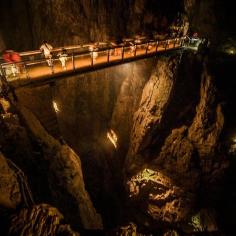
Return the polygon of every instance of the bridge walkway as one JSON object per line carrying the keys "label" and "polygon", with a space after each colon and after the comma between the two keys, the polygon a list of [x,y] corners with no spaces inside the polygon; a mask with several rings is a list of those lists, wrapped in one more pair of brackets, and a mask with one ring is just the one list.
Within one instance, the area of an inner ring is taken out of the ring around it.
{"label": "bridge walkway", "polygon": [[160,41],[154,41],[152,40],[145,43],[135,44],[132,46],[119,46],[96,49],[92,51],[86,50],[88,51],[79,52],[73,49],[71,53],[67,55],[66,68],[63,69],[58,57],[54,56],[52,66],[48,66],[46,59],[37,59],[35,55],[41,56],[40,51],[32,52],[28,52],[20,53],[28,58],[28,59],[18,63],[2,63],[0,66],[2,75],[7,83],[12,85],[14,87],[23,86],[33,82],[51,78],[55,78],[59,76],[82,71],[86,72],[91,70],[128,62],[156,55],[169,51],[184,49],[187,44],[185,36],[180,38],[171,39]]}

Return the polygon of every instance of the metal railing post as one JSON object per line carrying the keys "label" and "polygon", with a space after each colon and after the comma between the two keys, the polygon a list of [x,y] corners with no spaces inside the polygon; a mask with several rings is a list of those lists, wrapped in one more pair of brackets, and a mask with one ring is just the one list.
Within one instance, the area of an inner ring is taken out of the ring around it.
{"label": "metal railing post", "polygon": [[110,60],[110,49],[108,49],[107,60],[108,64]]}
{"label": "metal railing post", "polygon": [[156,54],[158,50],[159,41],[157,41],[156,44]]}
{"label": "metal railing post", "polygon": [[168,40],[166,40],[165,48],[165,52],[167,50],[168,42]]}
{"label": "metal railing post", "polygon": [[173,48],[175,48],[176,42],[177,39],[175,37],[174,42]]}
{"label": "metal railing post", "polygon": [[124,45],[122,48],[122,62],[124,59]]}
{"label": "metal railing post", "polygon": [[30,79],[28,72],[28,70],[26,66],[25,61],[23,65],[24,65],[25,72],[26,74],[26,78],[29,79]]}
{"label": "metal railing post", "polygon": [[93,51],[91,51],[91,64],[92,68],[94,64],[93,57]]}
{"label": "metal railing post", "polygon": [[146,44],[146,54],[145,52],[146,56],[148,52],[149,42]]}
{"label": "metal railing post", "polygon": [[54,73],[54,63],[52,59],[52,61],[51,64],[52,62],[51,67],[51,71],[53,75]]}
{"label": "metal railing post", "polygon": [[75,62],[74,53],[74,49],[72,52],[72,59],[73,71],[75,71]]}
{"label": "metal railing post", "polygon": [[137,45],[135,44],[135,45],[134,57],[136,57],[137,49]]}

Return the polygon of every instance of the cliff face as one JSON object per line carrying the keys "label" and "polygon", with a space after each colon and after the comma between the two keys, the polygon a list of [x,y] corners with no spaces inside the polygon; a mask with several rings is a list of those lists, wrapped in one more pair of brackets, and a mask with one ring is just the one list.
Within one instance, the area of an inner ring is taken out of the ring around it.
{"label": "cliff face", "polygon": [[[222,132],[224,123],[224,118],[221,105],[218,99],[213,77],[208,71],[207,67],[201,68],[201,62],[200,58],[189,55],[184,55],[181,63],[176,72],[176,64],[178,57],[165,59],[160,60],[157,64],[156,70],[150,78],[143,91],[142,98],[139,107],[134,116],[134,121],[131,134],[130,145],[126,163],[126,172],[128,176],[127,185],[131,201],[136,206],[140,205],[142,208],[135,212],[136,218],[140,223],[146,218],[146,224],[150,227],[156,227],[152,220],[168,224],[172,224],[188,220],[190,215],[194,213],[197,199],[207,203],[209,208],[211,206],[210,199],[214,199],[215,192],[217,188],[217,182],[221,179],[227,165],[227,163],[219,148],[219,137]],[[187,73],[184,68],[186,63],[192,68],[192,72],[197,70],[199,74]],[[186,91],[192,88],[191,93]],[[192,108],[196,106],[196,111]],[[193,60],[186,61],[191,58]]]}
{"label": "cliff face", "polygon": [[[68,145],[62,144],[47,133],[35,116],[26,108],[20,104],[16,104],[17,110],[12,107],[8,102],[1,102],[4,108],[4,115],[1,114],[1,130],[3,130],[0,137],[2,151],[4,155],[23,169],[29,179],[29,186],[26,190],[31,187],[37,203],[46,202],[53,204],[60,209],[71,224],[75,227],[82,227],[86,229],[102,229],[102,220],[100,216],[96,211],[85,188],[81,166],[80,159]],[[21,199],[22,189],[22,182],[20,182],[21,189],[19,190],[18,182],[15,181],[14,177],[17,173],[11,174],[3,160],[1,162],[2,173],[1,184],[7,183],[8,188],[5,187],[5,193],[1,195],[3,198],[1,204],[9,209],[18,206]],[[33,203],[25,205],[30,208]],[[20,118],[16,115],[16,111],[20,114]],[[71,204],[64,204],[69,201]],[[8,199],[11,199],[10,203]]]}
{"label": "cliff face", "polygon": [[44,39],[56,46],[61,46],[75,44],[79,44],[84,42],[101,41],[120,36],[124,37],[135,34],[165,29],[170,24],[181,7],[180,1],[166,1],[160,0],[156,1],[138,0],[129,1],[125,0],[117,1],[99,0],[101,1],[81,0],[60,0],[50,1],[42,0],[38,1],[30,0],[24,0],[20,1],[13,0],[9,1],[1,1],[0,6],[0,16],[1,26],[0,30],[7,48],[10,48],[18,50],[37,49]]}
{"label": "cliff face", "polygon": [[[47,122],[46,115],[53,112],[52,102],[56,102],[60,111],[56,115],[61,134],[69,145],[78,153],[81,158],[83,170],[86,186],[95,205],[95,206],[109,224],[116,222],[120,216],[122,209],[121,197],[124,192],[122,189],[122,180],[123,172],[122,167],[129,144],[129,136],[133,120],[133,114],[138,106],[143,88],[156,62],[155,58],[126,64],[119,66],[77,76],[58,81],[52,86],[44,86],[36,88],[21,89],[17,90],[19,101],[32,111],[39,119],[45,127],[52,124]],[[114,147],[107,137],[107,133],[111,128],[118,136],[117,148]],[[114,217],[109,217],[112,213]],[[121,196],[116,193],[119,192]]]}
{"label": "cliff face", "polygon": [[[98,215],[93,207],[92,203],[84,185],[83,176],[79,157],[75,154],[71,148],[66,145],[62,145],[56,140],[47,134],[39,122],[28,110],[23,107],[18,107],[23,117],[30,129],[42,145],[48,164],[49,187],[51,191],[53,199],[55,199],[55,203],[64,213],[68,219],[76,225],[79,222],[86,229],[95,229],[102,228],[102,222],[100,216]],[[64,206],[66,201],[70,201],[70,206]]]}
{"label": "cliff face", "polygon": [[[20,187],[16,177],[13,172],[8,165],[6,160],[2,153],[0,153],[0,181],[1,179],[0,186],[0,204],[1,208],[13,209],[15,209],[21,202],[22,201],[21,196]],[[1,212],[2,209],[0,211]]]}
{"label": "cliff face", "polygon": [[[72,77],[39,87],[19,89],[16,93],[19,99],[18,110],[21,115],[19,120],[10,104],[3,104],[4,109],[0,118],[1,131],[0,136],[1,151],[23,169],[28,177],[37,203],[46,202],[55,205],[72,225],[90,229],[97,229],[102,227],[101,213],[106,226],[112,227],[128,219],[134,220],[140,228],[156,232],[156,228],[175,227],[187,232],[202,231],[217,231],[218,227],[215,218],[220,214],[212,211],[221,200],[219,194],[222,189],[222,176],[228,164],[226,157],[222,138],[230,133],[231,157],[235,158],[235,117],[231,114],[235,99],[234,82],[228,79],[230,86],[215,80],[219,79],[231,78],[235,62],[223,70],[220,63],[215,66],[216,60],[209,57],[209,61],[201,55],[185,52],[177,53],[144,60]],[[0,3],[1,14],[0,45],[21,50],[37,48],[44,38],[55,46],[107,39],[122,36],[131,36],[138,33],[160,31],[167,28],[181,6],[181,1],[138,0],[128,1],[87,1],[81,0],[55,1],[11,0]],[[193,32],[198,32],[200,37],[208,37],[213,46],[218,46],[234,33],[232,30],[234,18],[229,4],[214,0],[204,1],[185,0],[184,6]],[[22,201],[18,181],[1,155],[0,164],[1,172],[0,203],[4,208],[15,209]],[[29,234],[36,223],[27,218],[33,213],[39,214],[42,220],[49,219],[51,208],[46,205],[40,205],[17,213],[14,219],[23,227],[30,221]],[[224,206],[235,209],[233,187],[226,186],[228,201]],[[117,135],[117,142],[114,146],[108,139],[107,132],[112,130]],[[226,117],[221,100],[224,96],[230,100]],[[53,221],[44,230],[51,230],[56,234],[57,223]],[[231,87],[228,95],[222,95],[221,85]],[[57,222],[63,219],[58,211],[52,210]],[[58,110],[56,114],[53,106],[56,102]],[[234,165],[229,183],[234,175]],[[59,141],[53,137],[61,137]],[[228,214],[224,208],[224,216]],[[221,86],[215,87],[218,82]],[[222,9],[223,4],[228,5]],[[221,21],[223,15],[227,16]]]}
{"label": "cliff face", "polygon": [[152,75],[149,80],[146,84],[143,91],[142,96],[139,107],[134,116],[134,122],[132,131],[130,139],[131,139],[131,143],[129,149],[126,166],[130,169],[132,169],[132,163],[138,163],[142,161],[146,162],[146,159],[140,158],[139,154],[146,148],[147,143],[150,143],[150,137],[148,137],[151,131],[154,127],[157,128],[158,124],[161,124],[165,108],[169,102],[174,85],[175,79],[175,72],[178,60],[178,58],[160,58],[156,66],[156,71]]}
{"label": "cliff face", "polygon": [[[36,114],[44,127],[48,125],[44,118],[46,113],[53,112],[52,103],[56,102],[60,112],[55,113],[61,134],[81,158],[86,186],[97,209],[102,215],[107,226],[117,224],[125,211],[125,207],[121,201],[126,198],[126,194],[130,196],[128,201],[136,220],[141,226],[144,219],[149,229],[155,229],[156,222],[170,225],[188,222],[194,214],[204,206],[209,203],[219,189],[216,184],[221,178],[227,164],[219,146],[219,140],[224,124],[224,118],[213,75],[209,71],[209,65],[201,55],[187,52],[173,55],[159,57],[158,59],[147,59],[57,81],[52,86],[48,85],[36,88],[25,88],[17,90],[19,101]],[[111,128],[116,134],[118,139],[116,148],[112,145],[106,135]],[[208,209],[202,209],[202,216],[210,214]],[[122,181],[127,182],[127,193],[122,187]],[[213,214],[210,224],[217,228]],[[116,215],[111,220],[110,214]],[[124,170],[127,175],[123,179]],[[202,203],[198,206],[199,198]],[[120,193],[119,197],[116,192]]]}
{"label": "cliff face", "polygon": [[79,233],[72,231],[69,225],[63,224],[64,217],[57,209],[49,205],[45,204],[39,204],[41,205],[36,205],[29,209],[25,208],[20,210],[19,214],[14,214],[12,217],[9,229],[7,235],[11,236],[16,235],[43,235],[41,234],[55,236],[62,235],[75,236],[79,236]]}

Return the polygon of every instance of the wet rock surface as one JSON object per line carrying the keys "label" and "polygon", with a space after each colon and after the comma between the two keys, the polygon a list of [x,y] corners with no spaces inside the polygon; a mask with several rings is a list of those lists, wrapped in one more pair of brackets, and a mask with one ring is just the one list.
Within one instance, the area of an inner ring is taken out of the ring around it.
{"label": "wet rock surface", "polygon": [[[131,143],[126,162],[127,176],[131,176],[127,182],[131,200],[134,204],[142,206],[139,211],[135,213],[137,220],[141,222],[146,218],[146,226],[151,228],[155,226],[155,221],[174,224],[186,221],[193,213],[199,203],[199,199],[208,204],[216,192],[218,180],[222,178],[222,175],[227,167],[227,161],[222,154],[219,148],[219,136],[222,132],[224,123],[224,117],[222,111],[220,102],[217,98],[217,92],[214,83],[214,79],[204,66],[202,73],[198,79],[200,85],[197,86],[199,95],[192,101],[196,104],[196,113],[189,109],[186,112],[192,117],[192,121],[186,120],[181,114],[181,110],[170,108],[173,104],[179,104],[170,102],[166,103],[167,99],[174,99],[179,91],[174,87],[171,94],[165,86],[164,93],[166,96],[149,96],[163,89],[163,84],[159,82],[156,87],[148,84],[152,80],[152,76],[144,89],[140,107],[135,114],[134,119],[134,124],[131,136]],[[177,122],[161,119],[165,117],[165,112],[169,113],[172,110],[175,118],[180,120]],[[152,108],[151,104],[162,104],[161,109],[158,113],[158,116],[151,112]],[[170,73],[164,73],[164,76],[156,77],[156,80],[163,80],[167,86]],[[159,147],[155,145],[158,135],[166,140]],[[181,81],[181,77],[176,76],[176,84]],[[144,138],[141,138],[143,129],[145,132]],[[157,70],[162,70],[160,64]],[[179,70],[179,76],[184,75]],[[148,124],[152,124],[148,130]],[[189,99],[188,96],[182,99]],[[167,124],[167,131],[164,130]],[[166,62],[162,63],[165,67]],[[185,67],[180,66],[181,70]]]}
{"label": "wet rock surface", "polygon": [[45,204],[39,204],[41,205],[36,205],[31,209],[23,208],[19,213],[12,216],[9,230],[7,235],[12,236],[20,235],[24,236],[33,235],[57,236],[61,235],[74,236],[79,236],[79,233],[74,232],[69,225],[63,224],[63,215],[55,208],[49,205]]}
{"label": "wet rock surface", "polygon": [[[52,196],[55,200],[55,203],[71,221],[75,226],[79,222],[85,229],[102,228],[102,222],[100,216],[96,213],[89,196],[85,189],[80,161],[78,157],[68,145],[63,145],[47,133],[36,118],[35,118],[31,112],[22,106],[19,107],[25,121],[35,136],[42,145],[44,154],[48,164],[48,181]],[[65,201],[70,201],[70,206],[65,206]]]}

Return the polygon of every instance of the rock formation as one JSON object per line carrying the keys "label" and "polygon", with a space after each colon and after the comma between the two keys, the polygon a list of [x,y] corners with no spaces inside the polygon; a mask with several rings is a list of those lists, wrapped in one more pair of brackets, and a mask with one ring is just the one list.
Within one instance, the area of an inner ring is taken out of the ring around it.
{"label": "rock formation", "polygon": [[[0,49],[13,48],[19,51],[38,48],[41,41],[46,39],[55,46],[106,40],[123,37],[133,37],[137,34],[153,34],[157,32],[168,33],[170,24],[181,15],[190,29],[190,35],[194,32],[210,40],[211,50],[206,50],[202,47],[199,52],[180,51],[79,75],[72,76],[47,85],[17,89],[16,94],[19,101],[14,101],[15,107],[4,99],[0,99],[0,218],[10,222],[9,235],[39,234],[43,231],[47,234],[78,235],[62,222],[64,214],[65,221],[77,229],[102,229],[103,224],[108,228],[120,228],[121,234],[141,231],[166,235],[178,235],[178,232],[189,234],[196,232],[220,232],[221,228],[234,225],[229,213],[234,214],[235,208],[234,178],[235,168],[235,116],[233,112],[235,97],[235,83],[233,79],[235,60],[232,60],[235,48],[234,15],[233,8],[227,2],[212,0],[200,1],[192,0],[172,1],[154,0],[112,1],[58,0],[52,1],[40,0],[0,1]],[[6,157],[23,170],[29,181],[29,187],[33,193],[36,205],[25,208],[24,195],[16,174],[8,164]],[[109,141],[108,134],[111,130],[116,138],[116,145]],[[225,54],[218,57],[218,48],[231,55],[230,60]],[[223,178],[230,161],[230,172],[226,179]],[[58,111],[53,110],[52,103],[57,103]],[[47,221],[46,225],[36,223],[39,217],[41,222]],[[225,218],[224,227],[220,224]],[[1,95],[6,96],[0,88]],[[9,91],[8,100],[12,97]]]}
{"label": "rock formation", "polygon": [[61,213],[57,209],[46,204],[42,204],[40,205],[36,205],[31,209],[23,208],[19,213],[12,216],[11,218],[10,227],[8,233],[9,236],[13,236],[20,235],[24,236],[33,235],[46,235],[57,236],[61,235],[74,236],[79,236],[79,233],[72,231],[69,225],[63,224],[63,217]]}
{"label": "rock formation", "polygon": [[[39,122],[27,109],[18,104],[18,108],[26,125],[32,134],[27,133],[26,129],[21,126],[21,120],[15,115],[16,111],[7,101],[2,99],[1,104],[5,113],[1,117],[1,130],[4,131],[1,135],[1,146],[3,151],[7,156],[21,165],[31,179],[30,184],[35,183],[40,185],[32,189],[40,192],[36,199],[40,201],[47,199],[42,194],[46,190],[51,202],[59,208],[68,218],[72,224],[88,229],[95,229],[102,228],[102,220],[93,207],[92,203],[88,194],[85,189],[81,167],[79,158],[67,144],[61,144],[46,132]],[[2,194],[2,206],[6,205],[11,208],[15,208],[21,199],[18,183],[14,179],[14,174],[11,178],[11,172],[7,170],[6,165],[2,159],[1,165],[2,171],[1,185],[8,181],[4,186],[8,186],[10,190]],[[35,156],[35,146],[28,138],[34,139],[40,146],[41,158],[45,158],[43,162],[39,160],[31,160],[30,158],[39,157],[37,152]],[[46,165],[47,172],[40,167],[41,173],[32,162],[40,163]],[[20,158],[23,150],[26,150],[24,158]],[[16,144],[17,150],[14,150],[11,145]],[[28,168],[36,168],[36,169],[30,172]],[[64,205],[68,200],[71,205]],[[39,178],[46,183],[40,182]],[[48,185],[44,187],[43,184]]]}
{"label": "rock formation", "polygon": [[[192,120],[191,124],[186,123],[180,127],[174,127],[166,137],[160,149],[155,145],[158,135],[162,137],[164,128],[168,122],[163,120],[164,115],[173,103],[167,101],[175,98],[176,88],[171,87],[174,83],[172,73],[160,73],[166,68],[175,68],[172,66],[172,60],[163,60],[161,65],[157,66],[157,71],[151,77],[144,89],[140,106],[134,117],[134,124],[131,135],[131,143],[127,158],[126,166],[128,175],[132,176],[127,183],[131,198],[134,203],[142,206],[141,211],[137,213],[136,217],[141,222],[146,214],[148,227],[153,227],[152,222],[147,219],[150,217],[156,221],[173,224],[177,222],[183,222],[193,213],[196,203],[196,199],[201,198],[200,193],[204,192],[207,202],[214,193],[214,189],[217,185],[217,179],[221,178],[227,165],[227,161],[223,158],[218,145],[219,141],[219,136],[223,129],[224,119],[220,102],[217,99],[217,93],[213,82],[214,80],[205,66],[201,76],[200,94],[196,112]],[[181,112],[173,113],[176,119],[180,119],[184,117],[175,116]],[[183,79],[176,76],[176,83]],[[160,96],[160,92],[164,93]]]}
{"label": "rock formation", "polygon": [[[102,222],[100,216],[96,212],[91,202],[88,194],[85,189],[81,167],[81,164],[79,158],[67,144],[62,145],[45,131],[37,119],[33,115],[32,113],[22,106],[19,106],[19,109],[25,121],[33,134],[43,147],[43,151],[45,154],[45,158],[47,158],[49,175],[49,180],[50,188],[52,192],[52,196],[55,200],[55,204],[60,208],[64,208],[63,211],[65,215],[73,221],[76,222],[80,221],[81,225],[86,229],[101,228],[102,226]],[[64,207],[66,201],[70,201],[71,205]]]}
{"label": "rock formation", "polygon": [[0,154],[0,204],[1,208],[12,209],[16,209],[17,205],[18,207],[22,201],[21,193],[19,184],[14,172],[9,167],[5,158],[1,152]]}
{"label": "rock formation", "polygon": [[38,49],[43,40],[47,40],[55,46],[59,47],[64,45],[79,44],[86,42],[97,41],[104,41],[116,37],[133,36],[134,34],[149,33],[153,31],[160,31],[167,28],[173,20],[176,14],[181,8],[181,1],[159,0],[139,0],[131,1],[125,0],[117,1],[99,0],[101,1],[81,0],[54,0],[52,3],[45,0],[36,1],[28,0],[23,0],[20,2],[14,0],[12,1],[1,1],[0,6],[0,16],[2,36],[7,48],[11,48],[22,51],[32,49]]}

